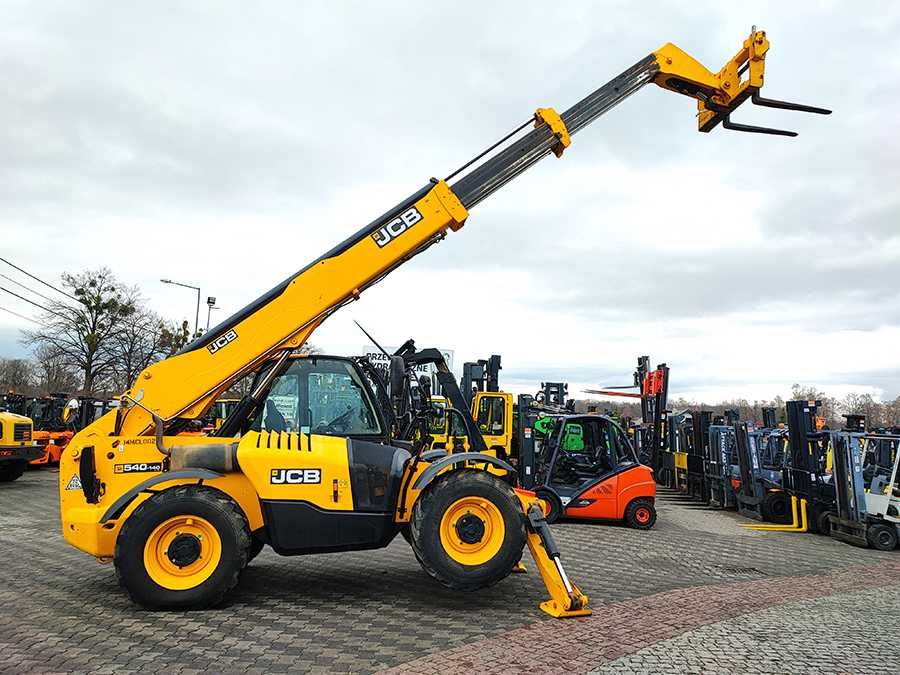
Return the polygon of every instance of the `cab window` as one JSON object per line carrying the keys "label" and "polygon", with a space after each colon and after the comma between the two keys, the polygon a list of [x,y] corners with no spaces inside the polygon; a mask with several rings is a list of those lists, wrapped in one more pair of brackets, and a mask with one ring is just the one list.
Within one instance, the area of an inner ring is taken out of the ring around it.
{"label": "cab window", "polygon": [[500,435],[504,433],[504,423],[505,407],[503,397],[497,396],[484,396],[480,398],[477,413],[477,420],[478,427],[482,434],[491,435]]}
{"label": "cab window", "polygon": [[316,358],[295,359],[283,374],[275,378],[251,428],[258,431],[297,432],[342,436],[355,435],[381,435],[382,429],[368,392],[355,368],[347,361]]}
{"label": "cab window", "polygon": [[447,433],[447,415],[444,403],[432,403],[433,414],[430,418],[429,427],[429,433],[440,435]]}

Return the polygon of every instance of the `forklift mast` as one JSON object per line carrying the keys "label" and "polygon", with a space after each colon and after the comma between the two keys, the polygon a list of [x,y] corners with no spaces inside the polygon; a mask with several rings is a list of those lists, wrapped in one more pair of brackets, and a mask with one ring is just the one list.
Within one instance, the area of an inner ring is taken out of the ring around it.
{"label": "forklift mast", "polygon": [[467,362],[463,364],[463,371],[459,386],[467,406],[471,406],[475,391],[490,392],[499,392],[499,372],[501,368],[501,355],[492,355],[487,359],[480,359],[475,362]]}
{"label": "forklift mast", "polygon": [[827,502],[833,501],[833,486],[823,490],[822,475],[824,471],[829,444],[829,432],[817,431],[816,420],[821,401],[792,400],[785,403],[786,414],[789,432],[783,474],[783,486],[793,494],[811,501],[816,500]]}
{"label": "forklift mast", "polygon": [[866,429],[866,416],[862,414],[846,414],[842,416],[846,419],[845,420],[843,431],[861,433],[865,433]]}
{"label": "forklift mast", "polygon": [[660,453],[666,448],[666,431],[668,396],[669,369],[665,363],[657,365],[656,370],[650,370],[649,357],[645,355],[638,358],[637,368],[634,374],[634,385],[640,389],[642,415],[641,436],[641,461],[651,467],[657,473],[660,469]]}
{"label": "forklift mast", "polygon": [[[478,429],[472,416],[470,408],[454,378],[441,351],[435,348],[416,350],[413,341],[409,340],[394,356],[401,356],[407,366],[413,369],[418,365],[430,364],[435,367],[435,373],[443,395],[448,399],[450,406],[445,412],[449,415],[457,415],[462,419],[471,452],[482,453],[487,449],[484,439]],[[423,404],[430,405],[428,397],[424,397]],[[496,357],[499,369],[499,356]]]}
{"label": "forklift mast", "polygon": [[544,400],[544,405],[565,408],[568,395],[568,384],[563,382],[541,382],[541,390]]}
{"label": "forklift mast", "polygon": [[778,425],[777,423],[776,410],[774,407],[762,407],[762,427],[766,429],[776,429]]}

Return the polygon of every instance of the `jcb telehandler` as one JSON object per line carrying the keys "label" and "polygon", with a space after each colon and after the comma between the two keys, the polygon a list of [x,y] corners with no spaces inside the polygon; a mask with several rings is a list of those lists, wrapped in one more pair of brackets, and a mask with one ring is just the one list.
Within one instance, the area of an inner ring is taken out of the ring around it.
{"label": "jcb telehandler", "polygon": [[[196,608],[217,604],[236,584],[257,539],[286,555],[385,547],[401,528],[409,527],[412,548],[427,573],[447,586],[476,591],[509,575],[527,543],[552,597],[541,608],[557,617],[585,614],[587,599],[566,577],[536,497],[472,466],[474,462],[506,468],[510,465],[490,455],[465,453],[426,459],[421,444],[390,444],[369,387],[354,361],[316,356],[289,360],[325,319],[396,268],[465,224],[470,209],[544,157],[563,154],[575,133],[650,82],[697,100],[699,131],[707,132],[718,126],[757,133],[792,133],[731,123],[730,114],[747,99],[764,106],[823,113],[828,111],[761,98],[767,42],[766,33],[754,29],[735,56],[716,74],[673,45],[664,45],[563,113],[541,107],[519,127],[445,179],[434,180],[170,358],[147,367],[121,397],[119,407],[76,434],[63,455],[60,472],[62,526],[67,542],[100,559],[113,560],[122,584],[136,602],[151,608]],[[256,371],[257,383],[212,436],[177,436],[179,431],[201,416],[237,379]]]}

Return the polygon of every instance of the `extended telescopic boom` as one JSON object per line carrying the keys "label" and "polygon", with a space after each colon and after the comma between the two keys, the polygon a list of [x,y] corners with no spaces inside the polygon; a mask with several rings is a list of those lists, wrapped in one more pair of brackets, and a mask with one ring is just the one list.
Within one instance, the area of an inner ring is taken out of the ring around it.
{"label": "extended telescopic boom", "polygon": [[[119,412],[117,432],[122,435],[143,435],[154,429],[154,414],[166,424],[180,418],[195,419],[233,382],[279,352],[301,347],[325,318],[406,261],[465,224],[468,210],[550,153],[560,157],[576,133],[649,82],[697,100],[699,131],[708,132],[721,122],[724,127],[750,132],[796,135],[790,132],[730,123],[730,114],[748,98],[758,105],[826,114],[828,110],[760,98],[766,55],[769,45],[764,32],[754,29],[741,48],[716,74],[672,44],[666,44],[561,114],[550,108],[539,108],[528,121],[444,180],[435,179],[393,208],[174,355],[143,370],[124,397],[123,410]],[[140,406],[128,406],[129,399],[140,400]]]}

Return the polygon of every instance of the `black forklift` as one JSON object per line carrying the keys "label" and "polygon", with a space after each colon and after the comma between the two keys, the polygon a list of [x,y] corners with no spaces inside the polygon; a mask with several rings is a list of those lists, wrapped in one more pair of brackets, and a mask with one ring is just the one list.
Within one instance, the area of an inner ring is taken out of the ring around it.
{"label": "black forklift", "polygon": [[820,401],[793,400],[785,403],[788,435],[782,472],[782,486],[790,501],[790,521],[786,524],[752,524],[746,527],[764,531],[783,531],[828,534],[830,530],[830,515],[835,513],[835,488],[830,469],[832,435],[830,431],[818,428]]}
{"label": "black forklift", "polygon": [[687,492],[694,499],[703,503],[708,503],[710,498],[709,487],[706,472],[706,465],[709,460],[709,429],[712,422],[712,411],[696,410],[691,412],[691,441],[687,449]]}
{"label": "black forklift", "polygon": [[708,430],[708,447],[705,474],[710,506],[720,509],[731,509],[737,507],[737,496],[736,487],[740,479],[737,456],[735,426],[739,421],[739,414],[737,410],[725,410],[723,415],[714,416]]}

